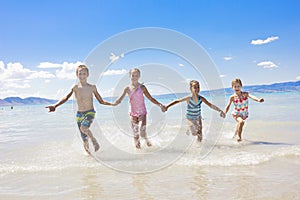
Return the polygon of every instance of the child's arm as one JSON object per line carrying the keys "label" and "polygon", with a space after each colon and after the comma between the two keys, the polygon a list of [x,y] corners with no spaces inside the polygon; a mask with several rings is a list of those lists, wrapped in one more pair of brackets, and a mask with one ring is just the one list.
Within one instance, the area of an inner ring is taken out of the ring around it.
{"label": "child's arm", "polygon": [[113,103],[116,105],[120,104],[122,100],[123,100],[125,96],[128,92],[129,87],[126,87],[123,92],[122,95]]}
{"label": "child's arm", "polygon": [[50,109],[49,110],[49,112],[54,112],[58,106],[62,105],[63,104],[72,96],[73,92],[73,87],[72,90],[66,95],[68,96],[66,96],[59,101],[55,104],[54,105],[45,107],[46,108]]}
{"label": "child's arm", "polygon": [[233,102],[233,96],[231,96],[225,109],[225,114],[227,114],[227,112],[228,112],[232,102]]}
{"label": "child's arm", "polygon": [[166,106],[166,110],[168,110],[168,108],[176,104],[184,101],[188,102],[188,101],[190,97],[191,96],[187,96],[180,99],[177,99],[171,102]]}
{"label": "child's arm", "polygon": [[264,102],[264,99],[263,98],[259,98],[248,93],[248,97],[258,102],[262,102],[260,103]]}
{"label": "child's arm", "polygon": [[113,106],[116,105],[109,102],[104,101],[101,96],[98,92],[96,87],[94,84],[93,92],[96,98],[100,104]]}
{"label": "child's arm", "polygon": [[160,103],[155,99],[151,96],[147,89],[144,85],[141,85],[141,87],[145,96],[154,104],[158,105],[162,110],[163,112],[166,111],[166,107]]}
{"label": "child's arm", "polygon": [[224,118],[225,118],[225,113],[219,108],[205,99],[205,98],[201,96],[200,99],[201,97],[202,102],[203,102],[207,105],[212,109],[218,111],[216,112],[220,112],[220,116]]}

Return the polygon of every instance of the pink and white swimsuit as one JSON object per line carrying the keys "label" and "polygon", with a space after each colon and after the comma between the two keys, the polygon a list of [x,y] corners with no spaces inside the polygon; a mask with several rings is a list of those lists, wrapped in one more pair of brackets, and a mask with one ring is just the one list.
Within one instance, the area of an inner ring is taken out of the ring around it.
{"label": "pink and white swimsuit", "polygon": [[234,98],[233,102],[235,107],[233,112],[231,113],[236,117],[240,117],[245,120],[247,117],[248,119],[248,98],[246,96],[242,95],[240,96],[242,97],[238,97],[238,96]]}
{"label": "pink and white swimsuit", "polygon": [[131,107],[131,109],[130,116],[137,117],[139,117],[147,114],[146,107],[144,102],[144,98],[143,91],[140,84],[139,86],[138,84],[138,88],[134,90],[130,89],[129,92],[129,99]]}

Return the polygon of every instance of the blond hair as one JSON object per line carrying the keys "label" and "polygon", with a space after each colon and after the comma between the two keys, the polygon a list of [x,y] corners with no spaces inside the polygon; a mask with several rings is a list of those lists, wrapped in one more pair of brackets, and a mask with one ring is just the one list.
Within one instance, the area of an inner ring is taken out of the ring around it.
{"label": "blond hair", "polygon": [[233,82],[231,83],[232,87],[237,83],[241,85],[242,87],[242,81],[239,79],[237,78],[231,81]]}
{"label": "blond hair", "polygon": [[139,76],[141,74],[140,70],[137,68],[132,68],[131,70],[130,68],[129,75],[130,75],[134,72],[138,72]]}
{"label": "blond hair", "polygon": [[76,70],[76,74],[78,74],[79,70],[83,69],[87,69],[86,70],[89,75],[89,70],[87,66],[82,64],[83,65],[79,65]]}
{"label": "blond hair", "polygon": [[195,80],[191,80],[190,83],[190,90],[192,88],[193,84],[195,84],[199,85],[200,88],[200,86],[199,82]]}

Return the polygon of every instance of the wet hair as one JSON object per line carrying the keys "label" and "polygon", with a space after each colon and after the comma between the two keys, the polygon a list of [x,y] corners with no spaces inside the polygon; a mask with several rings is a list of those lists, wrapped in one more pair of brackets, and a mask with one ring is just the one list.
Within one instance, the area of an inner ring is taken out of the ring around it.
{"label": "wet hair", "polygon": [[200,86],[199,82],[195,80],[191,80],[190,83],[190,90],[192,88],[193,84],[195,84],[199,85],[200,88]]}
{"label": "wet hair", "polygon": [[231,83],[232,87],[237,83],[241,85],[242,87],[242,81],[239,79],[237,78],[231,81],[233,82]]}
{"label": "wet hair", "polygon": [[132,68],[131,70],[130,68],[129,75],[130,75],[134,72],[138,72],[139,76],[141,74],[140,70],[136,68]]}
{"label": "wet hair", "polygon": [[78,74],[79,70],[83,69],[87,69],[86,70],[89,75],[89,70],[87,66],[85,65],[79,65],[76,70],[76,74]]}

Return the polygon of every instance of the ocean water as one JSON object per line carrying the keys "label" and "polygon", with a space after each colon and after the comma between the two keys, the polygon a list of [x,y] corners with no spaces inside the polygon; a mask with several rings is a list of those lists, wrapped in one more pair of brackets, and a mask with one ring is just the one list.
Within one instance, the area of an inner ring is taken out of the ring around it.
{"label": "ocean water", "polygon": [[[265,98],[265,103],[250,102],[249,108],[250,116],[245,124],[242,143],[238,143],[232,138],[236,124],[228,112],[226,119],[220,118],[216,112],[209,109],[206,105],[202,105],[203,129],[203,142],[199,145],[193,136],[187,134],[186,122],[184,118],[185,110],[185,105],[181,104],[171,108],[165,113],[160,112],[159,108],[147,102],[148,117],[147,133],[154,146],[148,148],[142,140],[142,150],[135,150],[133,143],[128,114],[128,104],[125,100],[119,107],[109,107],[95,104],[96,112],[96,117],[91,129],[101,146],[100,152],[93,152],[93,156],[88,156],[83,149],[81,139],[75,121],[75,107],[72,103],[63,105],[54,113],[48,113],[44,105],[5,107],[0,108],[1,121],[0,126],[0,199],[181,199],[185,198],[194,199],[300,199],[300,105],[300,93],[266,93],[253,95]],[[227,102],[227,97],[213,97],[222,109]],[[174,99],[163,98],[158,100],[166,104]]]}

